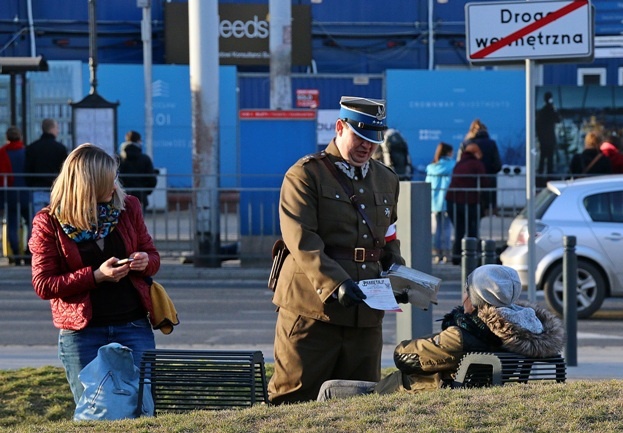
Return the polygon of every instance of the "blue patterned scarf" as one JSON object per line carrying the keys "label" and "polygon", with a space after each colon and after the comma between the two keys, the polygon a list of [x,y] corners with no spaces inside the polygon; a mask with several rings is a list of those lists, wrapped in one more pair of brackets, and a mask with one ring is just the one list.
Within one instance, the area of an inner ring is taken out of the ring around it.
{"label": "blue patterned scarf", "polygon": [[103,239],[104,238],[113,231],[118,222],[120,210],[114,207],[111,201],[107,203],[98,203],[97,208],[98,213],[97,216],[98,221],[97,225],[92,225],[91,230],[78,230],[73,226],[60,220],[57,212],[57,218],[63,230],[70,238],[76,242],[81,242],[86,241]]}

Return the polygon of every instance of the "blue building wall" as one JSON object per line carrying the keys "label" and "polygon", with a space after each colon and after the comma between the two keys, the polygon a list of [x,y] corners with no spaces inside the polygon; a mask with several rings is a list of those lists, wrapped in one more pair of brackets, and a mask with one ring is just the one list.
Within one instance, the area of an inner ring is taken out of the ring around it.
{"label": "blue building wall", "polygon": [[[152,74],[154,84],[152,98],[154,123],[153,132],[153,158],[155,167],[167,167],[168,186],[188,188],[193,184],[189,175],[192,171],[192,126],[191,101],[188,66],[155,65]],[[119,102],[117,113],[118,123],[118,143],[122,143],[125,133],[129,130],[145,131],[143,69],[142,65],[114,65],[106,64],[98,66],[98,93],[110,102]],[[219,126],[221,186],[226,187],[238,186],[240,170],[240,161],[237,130],[238,126],[237,76],[235,67],[221,65],[219,75]],[[85,64],[83,74],[83,94],[88,94],[90,88],[88,68]]]}
{"label": "blue building wall", "polygon": [[522,90],[525,83],[524,71],[418,71],[392,70],[387,72],[387,100],[388,124],[392,127],[398,129],[408,142],[413,163],[422,175],[426,165],[432,161],[436,146],[440,142],[445,142],[453,146],[456,152],[469,128],[470,124],[475,118],[479,118],[487,127],[492,139],[496,140],[503,164],[525,165],[525,96]]}
{"label": "blue building wall", "polygon": [[[314,3],[309,0],[293,0],[293,4],[310,5],[312,17],[312,45],[314,64],[307,67],[295,67],[293,72],[304,72],[308,69],[324,73],[381,73],[389,69],[428,69],[428,1],[396,0],[381,3],[371,0],[345,0]],[[50,60],[80,60],[87,63],[89,57],[88,2],[84,0],[32,0],[34,23],[36,34],[36,54],[41,54]],[[100,63],[142,63],[141,25],[142,11],[133,0],[108,0],[97,2],[98,36],[98,58]],[[443,3],[433,0],[434,52],[435,64],[441,66],[469,66],[465,54],[465,25],[464,6],[469,0],[454,0]],[[31,56],[27,0],[3,0],[0,10],[0,56]],[[623,36],[623,6],[620,0],[593,0],[596,12],[595,31],[597,36]],[[608,84],[617,84],[618,75],[609,71],[621,65],[621,59],[596,59],[593,64],[579,65],[547,65],[544,84],[577,84],[575,72],[577,67],[600,66],[608,68]],[[153,60],[155,64],[164,63],[164,1],[152,1]],[[220,3],[260,3],[267,4],[269,0],[220,0]],[[238,69],[245,71],[267,71],[266,67],[247,67]]]}

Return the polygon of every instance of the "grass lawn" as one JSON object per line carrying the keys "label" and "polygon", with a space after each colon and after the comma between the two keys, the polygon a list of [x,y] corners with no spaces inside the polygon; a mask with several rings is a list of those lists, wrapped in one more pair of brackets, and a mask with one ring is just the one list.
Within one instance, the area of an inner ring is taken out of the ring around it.
{"label": "grass lawn", "polygon": [[401,393],[385,396],[373,395],[321,403],[317,402],[277,407],[262,405],[240,410],[200,411],[183,414],[169,414],[156,417],[110,422],[72,422],[74,403],[62,369],[54,367],[42,367],[0,371],[0,432],[81,432],[131,433],[138,432],[306,432],[466,432],[623,432],[623,380],[597,381],[575,381],[564,384],[546,383],[519,384],[488,388],[457,390],[446,389],[414,395]]}

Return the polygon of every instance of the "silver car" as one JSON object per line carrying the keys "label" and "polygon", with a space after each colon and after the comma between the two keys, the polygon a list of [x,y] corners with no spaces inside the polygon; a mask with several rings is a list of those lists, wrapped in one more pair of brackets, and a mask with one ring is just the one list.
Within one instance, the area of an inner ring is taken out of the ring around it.
{"label": "silver car", "polygon": [[[546,301],[550,308],[561,315],[563,307],[563,236],[576,236],[577,272],[578,318],[587,318],[600,308],[606,297],[623,297],[623,175],[606,175],[567,181],[550,181],[535,199],[536,289],[544,291]],[[500,258],[502,263],[517,270],[524,286],[528,283],[527,211],[525,208],[511,223],[507,245]]]}

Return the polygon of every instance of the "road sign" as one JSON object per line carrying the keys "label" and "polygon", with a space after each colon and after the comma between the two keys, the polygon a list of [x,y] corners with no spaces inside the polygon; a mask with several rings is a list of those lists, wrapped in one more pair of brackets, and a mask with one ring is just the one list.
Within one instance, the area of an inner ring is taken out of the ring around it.
{"label": "road sign", "polygon": [[467,57],[472,63],[514,61],[530,59],[539,60],[584,60],[592,57],[594,48],[593,15],[590,0],[568,0],[564,1],[489,2],[483,3],[469,3],[465,5],[467,46]]}

